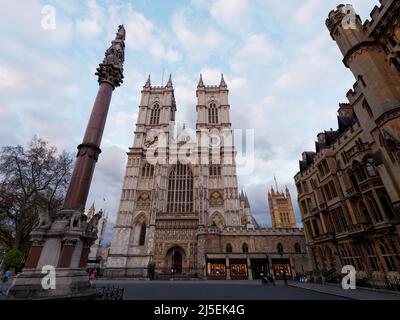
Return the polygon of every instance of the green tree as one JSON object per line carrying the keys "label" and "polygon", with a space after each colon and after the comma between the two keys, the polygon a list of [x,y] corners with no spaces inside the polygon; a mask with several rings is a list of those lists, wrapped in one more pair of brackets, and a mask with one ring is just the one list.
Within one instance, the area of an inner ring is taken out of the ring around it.
{"label": "green tree", "polygon": [[14,269],[21,266],[21,263],[24,255],[20,250],[16,249],[9,250],[6,254],[4,258],[4,262],[3,263],[6,270],[9,269]]}
{"label": "green tree", "polygon": [[64,151],[58,155],[56,147],[35,136],[28,144],[26,149],[22,146],[8,146],[0,148],[0,242],[8,249],[19,249],[26,255],[30,246],[30,234],[37,220],[39,212],[47,211],[51,214],[61,207],[70,177],[73,160],[71,155]]}

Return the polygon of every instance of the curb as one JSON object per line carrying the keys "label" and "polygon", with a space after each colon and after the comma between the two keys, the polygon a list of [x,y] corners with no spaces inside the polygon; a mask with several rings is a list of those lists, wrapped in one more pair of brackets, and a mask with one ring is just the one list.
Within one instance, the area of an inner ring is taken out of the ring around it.
{"label": "curb", "polygon": [[333,293],[331,293],[324,291],[316,289],[308,288],[303,287],[294,285],[293,284],[289,284],[287,285],[296,288],[312,291],[324,294],[338,297],[343,298],[350,300],[362,301],[361,300],[363,299],[361,299],[350,297],[345,296]]}

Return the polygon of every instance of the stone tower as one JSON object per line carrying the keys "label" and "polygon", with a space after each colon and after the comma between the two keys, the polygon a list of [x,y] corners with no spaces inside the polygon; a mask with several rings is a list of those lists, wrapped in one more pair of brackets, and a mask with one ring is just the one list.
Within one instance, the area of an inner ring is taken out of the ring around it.
{"label": "stone tower", "polygon": [[196,108],[197,114],[196,130],[183,129],[177,136],[174,134],[176,106],[171,76],[166,86],[158,87],[152,86],[149,78],[143,88],[133,146],[129,149],[127,166],[119,208],[108,261],[108,269],[116,274],[131,275],[146,276],[148,265],[154,265],[158,274],[171,273],[196,273],[201,263],[203,267],[204,252],[198,249],[198,230],[207,226],[220,231],[229,226],[242,226],[246,228],[254,228],[255,221],[251,218],[250,205],[247,198],[243,202],[239,197],[234,157],[235,153],[232,142],[232,131],[229,117],[228,88],[222,75],[219,86],[205,86],[201,77],[196,92],[198,100]]}
{"label": "stone tower", "polygon": [[[167,188],[167,175],[168,167],[165,156],[160,163],[154,164],[156,146],[160,154],[165,154],[167,144],[173,131],[174,125],[176,106],[171,76],[165,86],[151,86],[150,74],[141,92],[141,98],[133,145],[127,153],[128,158],[118,214],[112,241],[108,266],[112,268],[129,267],[133,268],[146,267],[153,260],[155,245],[154,241],[156,224],[157,210],[162,210],[162,206],[166,196]],[[165,141],[158,141],[159,136],[163,137]]]}
{"label": "stone tower", "polygon": [[[371,14],[371,21],[367,21],[363,24],[360,18],[355,12],[352,6],[339,5],[336,9],[330,12],[326,24],[332,37],[336,42],[344,57],[343,61],[346,67],[351,70],[357,82],[354,86],[355,90],[348,93],[348,97],[351,104],[355,103],[359,97],[363,97],[360,104],[355,109],[359,123],[365,130],[363,140],[373,140],[376,145],[385,147],[376,153],[375,158],[400,159],[400,124],[398,118],[398,110],[400,103],[400,39],[399,17],[400,2],[396,0],[381,1],[381,8],[375,7]],[[397,209],[400,210],[400,200],[395,186],[400,179],[399,165],[397,161],[385,161],[382,165],[386,168],[380,172],[388,182],[388,192]],[[379,159],[375,165],[381,165]],[[385,19],[381,18],[385,15]]]}
{"label": "stone tower", "polygon": [[297,228],[296,221],[293,209],[290,192],[286,186],[285,192],[275,191],[272,186],[268,193],[268,200],[272,226],[274,228]]}

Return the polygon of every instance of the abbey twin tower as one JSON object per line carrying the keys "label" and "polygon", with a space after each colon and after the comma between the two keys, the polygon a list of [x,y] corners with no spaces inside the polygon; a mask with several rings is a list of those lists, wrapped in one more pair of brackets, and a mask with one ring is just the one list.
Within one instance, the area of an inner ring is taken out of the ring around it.
{"label": "abbey twin tower", "polygon": [[285,272],[287,276],[294,276],[309,269],[303,230],[295,228],[261,228],[251,214],[249,201],[246,194],[238,190],[237,172],[227,85],[222,74],[220,85],[206,86],[201,76],[196,90],[197,102],[196,111],[197,117],[196,128],[192,133],[185,129],[175,136],[175,116],[177,109],[171,77],[165,86],[152,86],[149,77],[142,91],[133,146],[129,148],[127,165],[118,213],[107,264],[108,270],[115,276],[146,276],[151,266],[159,277],[173,273],[189,277],[224,279],[252,279],[260,277],[261,273],[274,272],[278,278]]}

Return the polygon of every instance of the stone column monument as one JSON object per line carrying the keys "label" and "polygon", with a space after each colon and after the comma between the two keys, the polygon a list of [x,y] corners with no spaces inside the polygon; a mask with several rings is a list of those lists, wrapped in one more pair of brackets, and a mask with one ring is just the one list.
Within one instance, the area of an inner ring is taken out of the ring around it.
{"label": "stone column monument", "polygon": [[[95,297],[95,290],[90,286],[89,277],[86,271],[86,265],[91,246],[97,237],[97,225],[101,215],[96,213],[88,222],[84,210],[95,166],[101,151],[100,146],[113,90],[123,82],[123,68],[125,44],[125,28],[120,25],[116,37],[109,49],[106,51],[104,60],[97,69],[99,89],[86,130],[82,143],[78,147],[77,159],[62,209],[55,213],[46,212],[39,214],[39,220],[31,234],[32,244],[23,272],[16,277],[12,286],[8,292],[9,297],[20,299],[62,299]],[[52,267],[55,272],[55,283],[52,287]]]}

